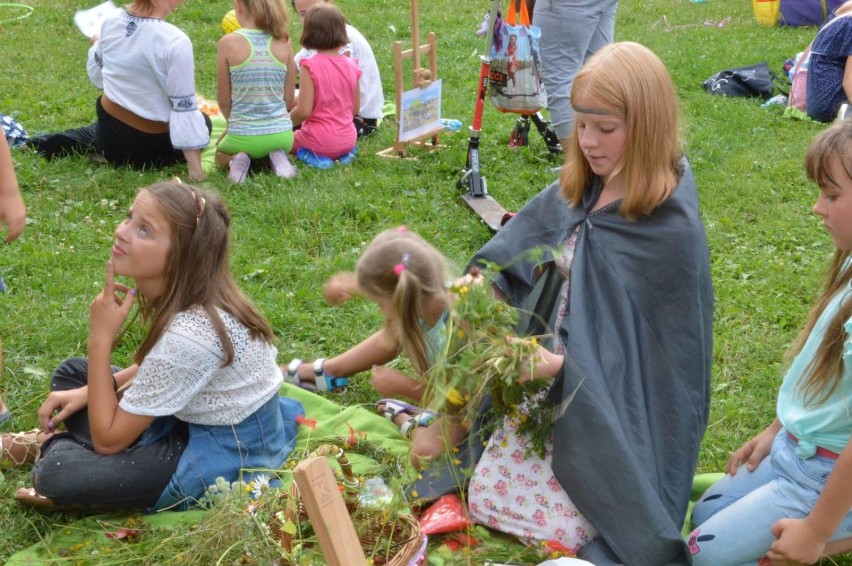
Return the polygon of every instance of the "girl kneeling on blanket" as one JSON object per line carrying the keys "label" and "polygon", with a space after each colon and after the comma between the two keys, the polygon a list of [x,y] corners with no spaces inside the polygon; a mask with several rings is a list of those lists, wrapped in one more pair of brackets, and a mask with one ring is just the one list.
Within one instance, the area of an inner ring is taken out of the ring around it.
{"label": "girl kneeling on blanket", "polygon": [[[383,328],[351,349],[331,359],[319,359],[309,365],[298,359],[292,361],[286,369],[286,380],[301,387],[323,391],[345,387],[349,375],[372,369],[372,386],[385,398],[378,402],[378,410],[400,427],[403,434],[412,440],[411,460],[416,469],[462,442],[468,431],[457,416],[439,414],[392,398],[400,395],[427,405],[429,369],[436,363],[447,337],[445,324],[454,298],[447,288],[447,262],[444,256],[417,234],[401,226],[378,235],[365,250],[357,265],[355,274],[341,274],[332,278],[326,286],[326,299],[333,304],[343,303],[355,294],[363,295],[377,303],[386,320]],[[531,378],[552,377],[562,365],[562,356],[540,349],[541,358]],[[407,356],[419,378],[413,378],[393,368],[382,367],[401,353]]]}
{"label": "girl kneeling on blanket", "polygon": [[689,538],[693,564],[719,566],[753,564],[813,564],[824,556],[852,551],[852,458],[850,402],[852,395],[852,122],[846,120],[818,135],[804,158],[808,175],[819,187],[819,195],[813,209],[837,246],[824,288],[790,353],[795,354],[778,393],[776,418],[768,427],[733,453],[725,469],[728,475],[711,487],[696,504],[692,517],[697,527]]}
{"label": "girl kneeling on blanket", "polygon": [[[139,191],[125,219],[117,226],[103,290],[90,304],[88,359],[76,358],[64,361],[51,376],[51,392],[37,413],[43,431],[2,436],[1,460],[10,463],[35,462],[32,474],[33,489],[20,489],[15,496],[20,502],[44,507],[107,509],[184,509],[193,505],[217,479],[251,481],[253,471],[279,468],[292,449],[301,403],[277,395],[283,378],[277,366],[272,327],[238,288],[229,269],[229,214],[219,197],[179,181],[156,183]],[[140,317],[150,324],[132,365],[122,370],[111,366],[112,348],[138,296]],[[113,281],[116,274],[134,279],[135,289]],[[67,430],[57,431],[61,422]]]}

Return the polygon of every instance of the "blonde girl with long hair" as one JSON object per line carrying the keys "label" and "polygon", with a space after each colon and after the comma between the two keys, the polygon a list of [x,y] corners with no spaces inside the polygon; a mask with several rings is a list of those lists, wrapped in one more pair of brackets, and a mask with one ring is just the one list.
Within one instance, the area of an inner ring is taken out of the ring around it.
{"label": "blonde girl with long hair", "polygon": [[274,172],[278,177],[291,178],[298,173],[287,157],[293,143],[293,126],[288,109],[295,105],[295,80],[296,68],[288,28],[290,22],[288,10],[284,0],[234,0],[234,9],[241,28],[222,37],[218,43],[217,66],[217,90],[219,107],[228,121],[228,131],[218,143],[216,159],[220,167],[229,168],[229,178],[236,183],[243,183],[250,168],[252,159],[268,158]]}

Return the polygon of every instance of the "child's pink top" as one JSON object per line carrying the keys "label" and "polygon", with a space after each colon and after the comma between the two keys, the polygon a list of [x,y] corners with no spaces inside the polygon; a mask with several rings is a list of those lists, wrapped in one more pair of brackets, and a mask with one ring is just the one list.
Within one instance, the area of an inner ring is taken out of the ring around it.
{"label": "child's pink top", "polygon": [[311,114],[294,133],[294,141],[291,152],[295,153],[299,148],[304,147],[313,150],[316,154],[334,159],[349,153],[356,145],[357,133],[353,121],[354,96],[361,73],[355,60],[345,56],[318,53],[313,58],[301,60],[301,69],[308,69],[315,88],[315,96]]}

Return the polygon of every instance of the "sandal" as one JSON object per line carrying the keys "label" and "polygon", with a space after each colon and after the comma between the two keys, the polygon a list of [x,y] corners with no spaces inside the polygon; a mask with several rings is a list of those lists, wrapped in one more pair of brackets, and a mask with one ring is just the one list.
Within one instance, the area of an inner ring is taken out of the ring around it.
{"label": "sandal", "polygon": [[431,412],[425,412],[412,416],[412,418],[404,422],[400,427],[400,432],[405,437],[409,439],[414,429],[420,426],[427,427],[439,416],[435,413],[430,411]]}
{"label": "sandal", "polygon": [[28,507],[37,508],[43,510],[58,510],[61,508],[48,498],[40,495],[36,492],[35,488],[19,488],[14,495],[14,499],[20,504]]}
{"label": "sandal", "polygon": [[418,426],[428,426],[435,419],[441,415],[429,409],[424,409],[396,399],[383,399],[377,402],[377,406],[384,404],[384,409],[381,413],[384,417],[393,422],[395,417],[402,414],[411,416],[412,417],[400,425],[400,430],[404,437],[409,437],[414,428]]}
{"label": "sandal", "polygon": [[34,463],[41,454],[41,444],[38,439],[39,429],[35,429],[25,432],[11,433],[7,433],[0,435],[0,465],[13,467],[28,463]]}
{"label": "sandal", "polygon": [[315,383],[305,382],[301,381],[298,375],[299,368],[304,364],[303,360],[297,358],[293,360],[288,364],[286,373],[284,377],[286,382],[307,390],[319,392],[333,391],[336,393],[341,393],[345,392],[348,385],[348,377],[333,376],[325,372],[324,367],[327,358],[319,358],[313,362],[313,370],[315,379]]}

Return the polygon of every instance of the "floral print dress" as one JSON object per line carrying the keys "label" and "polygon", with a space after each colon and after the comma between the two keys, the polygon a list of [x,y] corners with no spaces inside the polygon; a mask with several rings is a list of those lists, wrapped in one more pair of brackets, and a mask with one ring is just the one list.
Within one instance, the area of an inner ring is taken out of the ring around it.
{"label": "floral print dress", "polygon": [[[548,441],[546,456],[542,459],[531,449],[527,436],[517,434],[518,419],[507,417],[492,435],[470,481],[468,499],[471,517],[477,522],[499,531],[515,535],[528,544],[557,543],[574,554],[583,546],[597,536],[597,532],[576,508],[554,475],[552,469],[552,442]],[[559,327],[567,312],[570,267],[579,233],[576,229],[565,239],[563,252],[556,260],[556,267],[564,279],[559,295],[559,302],[555,328]],[[540,397],[532,397],[520,407],[519,416],[536,410]],[[556,350],[561,353],[561,343],[555,339]]]}

